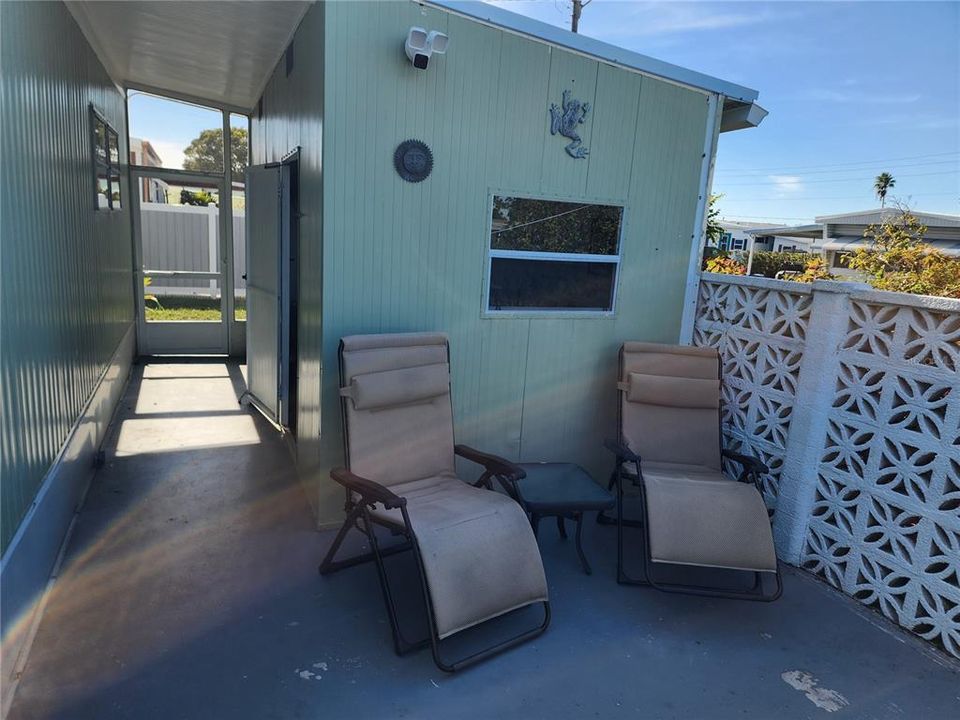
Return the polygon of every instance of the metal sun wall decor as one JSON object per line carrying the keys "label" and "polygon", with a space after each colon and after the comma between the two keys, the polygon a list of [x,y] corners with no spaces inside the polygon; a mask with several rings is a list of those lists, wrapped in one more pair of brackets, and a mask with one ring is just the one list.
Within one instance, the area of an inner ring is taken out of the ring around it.
{"label": "metal sun wall decor", "polygon": [[551,104],[549,110],[551,118],[550,131],[552,136],[558,133],[572,141],[565,148],[567,154],[576,159],[584,159],[589,153],[588,148],[582,146],[582,141],[577,131],[577,126],[584,123],[591,106],[589,102],[583,102],[570,98],[570,90],[564,90],[562,94],[562,103],[560,107],[555,104]]}
{"label": "metal sun wall decor", "polygon": [[429,176],[432,170],[433,158],[430,148],[421,140],[409,139],[400,143],[394,152],[394,165],[397,172],[403,180],[414,183],[421,182]]}

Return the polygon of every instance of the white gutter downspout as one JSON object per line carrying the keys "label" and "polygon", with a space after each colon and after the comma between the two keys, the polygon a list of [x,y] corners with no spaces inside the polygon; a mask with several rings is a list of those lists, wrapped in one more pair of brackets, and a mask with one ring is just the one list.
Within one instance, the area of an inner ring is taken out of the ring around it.
{"label": "white gutter downspout", "polygon": [[750,277],[752,270],[752,264],[754,256],[756,239],[755,235],[750,234],[750,244],[747,263],[746,268],[746,275]]}
{"label": "white gutter downspout", "polygon": [[716,147],[719,133],[724,96],[712,94],[708,98],[708,107],[701,168],[698,203],[695,215],[682,312],[678,342],[687,345],[692,344],[698,297],[701,267],[710,193],[712,186]]}

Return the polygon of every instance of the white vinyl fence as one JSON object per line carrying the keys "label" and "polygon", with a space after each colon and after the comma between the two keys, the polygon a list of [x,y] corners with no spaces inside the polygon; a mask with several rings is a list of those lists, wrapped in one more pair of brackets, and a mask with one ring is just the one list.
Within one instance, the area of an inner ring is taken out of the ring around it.
{"label": "white vinyl fence", "polygon": [[773,470],[764,491],[768,504],[776,509],[774,524],[778,553],[785,562],[802,567],[955,656],[960,658],[960,301],[875,291],[862,284],[819,281],[811,285],[749,277],[704,274],[701,280],[694,343],[719,348],[724,370],[724,432],[727,444],[761,456]]}
{"label": "white vinyl fence", "polygon": [[[219,209],[215,206],[170,205],[155,203],[141,203],[141,238],[144,268],[149,270],[218,271],[220,250],[219,239]],[[158,277],[151,280],[150,293],[158,295],[200,295],[219,298],[220,289],[216,280],[176,279]],[[235,292],[239,296],[245,296],[245,214],[243,210],[233,210],[234,281]]]}

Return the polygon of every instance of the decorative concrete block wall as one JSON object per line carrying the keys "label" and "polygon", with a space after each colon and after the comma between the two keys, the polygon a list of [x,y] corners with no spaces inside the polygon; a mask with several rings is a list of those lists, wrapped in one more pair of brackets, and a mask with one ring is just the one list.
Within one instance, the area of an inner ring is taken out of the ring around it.
{"label": "decorative concrete block wall", "polygon": [[764,498],[776,511],[774,529],[780,559],[807,570],[960,658],[960,301],[880,292],[856,283],[819,282],[809,285],[763,279],[707,274],[702,277],[694,342],[719,348],[724,366],[724,432],[727,444],[761,456],[772,467]]}

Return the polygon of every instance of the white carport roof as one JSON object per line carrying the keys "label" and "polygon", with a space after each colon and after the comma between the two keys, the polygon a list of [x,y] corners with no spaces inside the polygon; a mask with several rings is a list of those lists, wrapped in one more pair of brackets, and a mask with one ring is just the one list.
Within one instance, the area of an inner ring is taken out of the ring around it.
{"label": "white carport roof", "polygon": [[284,52],[310,3],[286,0],[271,2],[213,1],[181,2],[98,2],[91,0],[69,0],[66,4],[113,80],[123,87],[135,87],[205,101],[246,112],[254,107],[270,74]]}
{"label": "white carport roof", "polygon": [[757,235],[772,235],[784,237],[807,238],[812,238],[814,239],[822,237],[822,225],[816,224],[811,224],[807,225],[754,227],[747,230],[750,234]]}
{"label": "white carport roof", "polygon": [[[819,216],[815,218],[816,223],[827,224],[864,225],[880,223],[900,215],[902,211],[896,207],[888,207],[841,214]],[[941,227],[945,228],[960,227],[960,216],[926,212],[922,211],[910,210],[911,214],[920,222],[929,227]]]}

